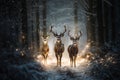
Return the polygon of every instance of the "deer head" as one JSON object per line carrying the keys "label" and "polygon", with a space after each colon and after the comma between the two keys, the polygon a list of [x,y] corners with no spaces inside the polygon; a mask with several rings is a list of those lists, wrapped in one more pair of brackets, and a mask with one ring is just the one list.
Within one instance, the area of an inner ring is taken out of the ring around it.
{"label": "deer head", "polygon": [[59,34],[56,32],[56,33],[52,30],[53,28],[53,26],[51,26],[50,33],[51,31],[56,38],[57,38],[57,42],[61,42],[61,37],[63,37],[65,32],[66,32],[66,26],[64,24],[64,31],[63,32]]}
{"label": "deer head", "polygon": [[82,32],[80,30],[78,35],[78,32],[77,35],[74,37],[73,38],[70,34],[70,29],[68,32],[68,36],[70,37],[70,40],[74,41],[72,42],[76,44],[76,43],[80,38],[82,36]]}
{"label": "deer head", "polygon": [[47,44],[48,42],[49,35],[43,35],[43,34],[42,32],[41,36],[43,43],[43,44]]}

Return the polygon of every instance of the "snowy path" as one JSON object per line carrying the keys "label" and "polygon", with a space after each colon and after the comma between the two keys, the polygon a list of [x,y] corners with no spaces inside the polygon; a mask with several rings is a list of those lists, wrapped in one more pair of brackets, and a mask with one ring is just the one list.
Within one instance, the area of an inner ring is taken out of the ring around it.
{"label": "snowy path", "polygon": [[[44,71],[39,71],[35,70],[37,71],[33,70],[29,70],[30,74],[31,72],[33,76],[34,74],[34,78],[37,78],[33,80],[41,80],[41,78],[41,77],[38,76],[44,76],[42,78],[43,78],[46,80],[96,80],[94,78],[86,74],[87,69],[88,71],[89,66],[87,62],[85,63],[80,65],[75,68],[72,68],[68,66],[64,66],[60,68],[61,67],[56,67],[55,65],[57,64],[54,63],[50,65],[44,66],[45,65],[41,66],[44,67]],[[38,68],[37,67],[36,64],[34,67]],[[30,63],[29,65],[31,65]]]}
{"label": "snowy path", "polygon": [[[26,75],[28,78],[29,76],[31,80],[96,80],[86,74],[84,71],[85,71],[85,68],[81,68],[82,67],[86,67],[82,65],[81,66],[80,68],[80,66],[76,68],[72,68],[68,67],[65,66],[60,68],[54,66],[50,66],[48,67],[44,66],[40,67],[39,65],[41,64],[32,62],[30,63],[29,63],[17,66],[18,65],[15,65],[13,66],[20,70],[21,73],[25,73],[23,74]],[[30,76],[27,75],[29,74]]]}

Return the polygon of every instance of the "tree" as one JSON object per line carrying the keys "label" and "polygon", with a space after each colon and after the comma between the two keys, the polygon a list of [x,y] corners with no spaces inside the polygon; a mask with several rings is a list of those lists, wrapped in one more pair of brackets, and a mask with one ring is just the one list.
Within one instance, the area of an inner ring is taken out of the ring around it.
{"label": "tree", "polygon": [[88,37],[87,41],[91,43],[91,46],[97,45],[96,44],[97,39],[98,41],[97,36],[98,38],[97,27],[97,23],[96,10],[97,10],[96,5],[96,0],[89,0],[88,2],[88,6],[89,6],[87,10],[86,17],[87,15],[87,28],[86,26],[87,30],[87,37]]}
{"label": "tree", "polygon": [[40,33],[39,23],[40,25],[39,18],[39,0],[37,0],[36,3],[36,31],[37,29],[36,33],[37,43],[36,41],[37,45],[37,51],[39,51],[40,45],[40,38],[39,31]]}
{"label": "tree", "polygon": [[43,0],[43,12],[42,10],[43,14],[43,35],[47,36],[45,35],[47,35],[47,31],[46,18],[46,8],[47,10],[46,5],[46,0]]}
{"label": "tree", "polygon": [[26,0],[21,0],[21,10],[22,8],[21,15],[21,22],[22,24],[20,34],[20,40],[21,44],[20,42],[22,48],[26,46],[28,46],[27,35],[27,29],[28,31],[27,22],[27,10],[26,6],[27,8],[26,4]]}
{"label": "tree", "polygon": [[74,23],[75,31],[75,35],[78,31],[78,0],[74,0]]}

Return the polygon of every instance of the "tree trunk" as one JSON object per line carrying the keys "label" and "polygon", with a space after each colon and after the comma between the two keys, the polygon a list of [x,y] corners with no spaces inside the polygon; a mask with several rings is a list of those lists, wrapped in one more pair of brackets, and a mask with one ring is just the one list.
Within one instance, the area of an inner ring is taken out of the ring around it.
{"label": "tree trunk", "polygon": [[112,13],[111,11],[112,15],[112,30],[111,28],[112,32],[111,30],[112,34],[112,41],[114,42],[116,38],[115,32],[116,33],[115,29],[116,31],[115,27],[116,29],[116,25],[115,22],[116,24],[115,19],[116,13],[115,9],[116,3],[115,5],[115,1],[116,0],[112,1],[113,6],[112,7]]}
{"label": "tree trunk", "polygon": [[74,33],[77,34],[78,30],[78,0],[74,0],[74,25],[75,29]]}
{"label": "tree trunk", "polygon": [[97,36],[96,28],[97,24],[96,19],[97,19],[95,14],[97,13],[95,13],[96,9],[96,1],[94,0],[89,0],[89,4],[88,2],[89,6],[88,11],[90,13],[87,13],[87,30],[88,42],[92,43],[91,44],[91,46],[97,45],[96,44],[96,34]]}
{"label": "tree trunk", "polygon": [[46,18],[46,0],[43,0],[43,35],[46,36],[47,35],[47,31]]}
{"label": "tree trunk", "polygon": [[22,7],[21,5],[22,10],[21,13],[21,19],[22,17],[21,21],[22,23],[21,32],[20,36],[21,34],[20,40],[21,38],[21,46],[22,48],[26,46],[26,49],[28,45],[27,40],[27,11],[26,4],[26,0],[22,0],[21,3]]}
{"label": "tree trunk", "polygon": [[103,15],[102,4],[102,0],[98,0],[97,3],[97,12],[98,26],[98,38],[99,42],[98,40],[98,46],[102,46],[104,43],[104,35],[103,31],[104,33],[103,20]]}
{"label": "tree trunk", "polygon": [[37,51],[39,51],[40,45],[40,38],[39,31],[40,33],[39,23],[40,25],[39,18],[39,0],[37,0],[36,3],[37,4],[36,7],[36,35],[37,43],[36,41],[37,45]]}

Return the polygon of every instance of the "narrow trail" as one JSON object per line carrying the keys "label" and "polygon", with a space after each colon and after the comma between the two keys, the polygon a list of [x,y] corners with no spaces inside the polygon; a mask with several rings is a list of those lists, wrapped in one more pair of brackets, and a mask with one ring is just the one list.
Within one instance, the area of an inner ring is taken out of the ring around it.
{"label": "narrow trail", "polygon": [[89,65],[90,63],[89,62],[82,59],[80,60],[82,61],[78,61],[80,59],[77,59],[77,66],[76,68],[73,68],[69,66],[69,61],[64,59],[62,60],[65,61],[61,63],[63,64],[62,67],[57,67],[56,65],[56,61],[53,59],[52,61],[51,58],[48,58],[48,63],[50,59],[51,63],[49,63],[46,65],[45,65],[41,63],[43,62],[42,59],[38,59],[37,61],[39,64],[40,62],[43,66],[45,70],[46,71],[42,73],[44,74],[45,72],[45,76],[46,74],[48,78],[46,79],[49,80],[95,80],[95,79],[87,74],[86,75],[86,71],[90,70],[89,69]]}

